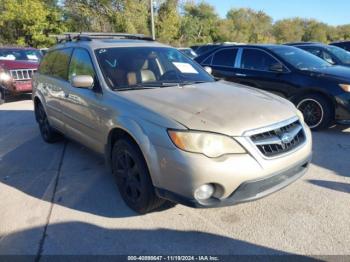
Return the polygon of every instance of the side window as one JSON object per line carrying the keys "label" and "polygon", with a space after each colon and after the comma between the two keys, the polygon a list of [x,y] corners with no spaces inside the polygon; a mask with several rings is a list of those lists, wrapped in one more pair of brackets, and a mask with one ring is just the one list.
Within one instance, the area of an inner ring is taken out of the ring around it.
{"label": "side window", "polygon": [[212,61],[212,65],[217,66],[228,66],[232,67],[234,66],[237,53],[238,48],[237,50],[236,48],[234,49],[230,48],[228,49],[224,49],[219,51],[215,53]]}
{"label": "side window", "polygon": [[323,55],[321,50],[317,48],[306,48],[303,50],[305,50],[313,54],[314,55],[315,55],[323,59]]}
{"label": "side window", "polygon": [[323,53],[323,57],[322,58],[326,61],[331,64],[335,64],[336,63],[333,58],[328,52],[324,51],[321,53]]}
{"label": "side window", "polygon": [[212,59],[213,56],[211,55],[205,59],[201,64],[206,65],[211,65]]}
{"label": "side window", "polygon": [[56,54],[54,64],[53,64],[51,72],[52,76],[63,79],[64,80],[68,80],[68,72],[69,62],[72,50],[71,48],[66,48],[68,49],[62,49],[54,51],[58,54]]}
{"label": "side window", "polygon": [[266,71],[270,71],[271,66],[278,64],[280,64],[278,61],[268,54],[267,53],[260,50],[254,49],[244,49],[242,56],[241,64],[241,68],[246,69],[253,70]]}
{"label": "side window", "polygon": [[89,54],[87,50],[79,48],[78,48],[74,50],[69,68],[69,78],[70,80],[73,76],[80,75],[89,75],[93,77],[94,78],[95,77],[95,73],[93,65]]}
{"label": "side window", "polygon": [[48,53],[47,53],[41,62],[39,68],[39,73],[49,75],[51,72],[52,67],[54,63],[57,53],[56,51],[52,51]]}

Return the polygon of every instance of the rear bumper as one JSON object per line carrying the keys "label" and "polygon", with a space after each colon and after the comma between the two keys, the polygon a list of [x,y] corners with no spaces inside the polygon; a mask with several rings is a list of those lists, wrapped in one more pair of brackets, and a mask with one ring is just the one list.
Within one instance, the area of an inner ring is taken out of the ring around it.
{"label": "rear bumper", "polygon": [[244,182],[228,197],[224,199],[211,198],[208,200],[199,203],[196,199],[192,199],[182,196],[170,191],[158,188],[156,188],[156,192],[160,197],[191,207],[199,207],[203,208],[216,207],[228,206],[259,199],[269,195],[282,189],[295,181],[305,174],[308,169],[311,160],[311,156],[310,156],[292,167],[291,167],[286,170],[264,177]]}

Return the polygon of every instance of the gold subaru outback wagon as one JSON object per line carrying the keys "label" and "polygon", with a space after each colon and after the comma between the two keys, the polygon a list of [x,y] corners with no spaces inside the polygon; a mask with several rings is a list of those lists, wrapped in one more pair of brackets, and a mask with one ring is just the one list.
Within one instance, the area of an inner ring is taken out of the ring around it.
{"label": "gold subaru outback wagon", "polygon": [[115,177],[121,196],[130,208],[140,213],[146,213],[160,206],[167,200],[194,207],[216,207],[236,204],[261,198],[281,189],[301,177],[306,171],[310,162],[312,141],[309,128],[305,125],[302,115],[292,103],[275,95],[245,86],[216,80],[199,65],[176,49],[156,42],[142,35],[85,33],[68,35],[46,53],[33,80],[33,99],[35,107],[35,114],[43,139],[50,143],[55,142],[63,135],[79,142],[95,151],[104,155],[107,163]]}

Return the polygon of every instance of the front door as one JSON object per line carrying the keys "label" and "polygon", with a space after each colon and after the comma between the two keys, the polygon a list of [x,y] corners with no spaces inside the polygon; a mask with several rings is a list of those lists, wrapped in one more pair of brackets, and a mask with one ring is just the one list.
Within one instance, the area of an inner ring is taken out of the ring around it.
{"label": "front door", "polygon": [[65,96],[62,108],[62,111],[65,116],[66,131],[69,136],[81,143],[99,152],[103,152],[103,142],[101,138],[101,117],[100,119],[101,111],[101,101],[103,97],[101,92],[97,89],[98,83],[95,70],[89,53],[86,49],[80,48],[75,48],[73,52],[69,68],[68,77],[69,81],[71,81],[72,77],[80,75],[91,75],[95,80],[94,86],[92,89],[86,88],[77,88],[70,85],[64,90]]}

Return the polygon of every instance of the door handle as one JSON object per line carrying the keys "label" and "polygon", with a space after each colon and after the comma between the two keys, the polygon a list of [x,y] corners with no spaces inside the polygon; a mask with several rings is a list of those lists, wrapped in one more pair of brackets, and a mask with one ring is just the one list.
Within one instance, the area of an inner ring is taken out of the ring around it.
{"label": "door handle", "polygon": [[245,74],[237,73],[234,75],[242,77],[246,77],[248,75]]}

